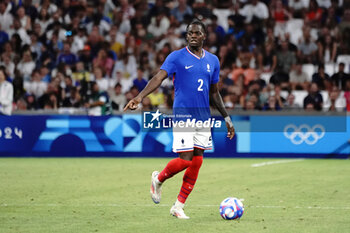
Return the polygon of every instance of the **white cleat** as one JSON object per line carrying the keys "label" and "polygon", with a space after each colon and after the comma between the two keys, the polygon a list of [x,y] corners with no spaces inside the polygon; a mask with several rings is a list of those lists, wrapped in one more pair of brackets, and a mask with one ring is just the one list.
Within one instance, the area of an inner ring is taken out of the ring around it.
{"label": "white cleat", "polygon": [[150,191],[151,197],[153,201],[155,204],[159,204],[161,199],[162,183],[159,182],[158,179],[159,172],[158,171],[154,171],[152,174],[151,180],[151,184]]}
{"label": "white cleat", "polygon": [[189,218],[184,212],[183,208],[182,208],[178,206],[173,205],[171,209],[170,210],[170,214],[176,217],[176,218],[183,219],[189,219]]}

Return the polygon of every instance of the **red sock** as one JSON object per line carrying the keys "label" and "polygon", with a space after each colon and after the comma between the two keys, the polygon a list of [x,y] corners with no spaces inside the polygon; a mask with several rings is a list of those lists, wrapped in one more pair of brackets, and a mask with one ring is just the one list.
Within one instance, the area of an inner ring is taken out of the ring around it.
{"label": "red sock", "polygon": [[191,161],[184,160],[180,158],[176,158],[176,159],[171,160],[164,169],[160,172],[158,176],[158,180],[163,183],[166,179],[170,178],[178,173],[182,171],[191,165]]}
{"label": "red sock", "polygon": [[183,179],[183,183],[180,192],[178,196],[178,201],[182,202],[180,203],[185,203],[186,200],[188,196],[191,192],[192,191],[197,179],[199,172],[201,166],[203,161],[203,156],[194,156],[192,160],[192,164],[188,167],[185,173]]}

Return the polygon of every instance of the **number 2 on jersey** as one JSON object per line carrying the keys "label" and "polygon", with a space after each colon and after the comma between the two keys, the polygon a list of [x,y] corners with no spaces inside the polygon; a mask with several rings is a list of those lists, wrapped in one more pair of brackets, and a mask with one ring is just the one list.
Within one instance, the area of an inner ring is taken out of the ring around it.
{"label": "number 2 on jersey", "polygon": [[198,81],[199,85],[197,90],[199,91],[203,91],[202,87],[203,85],[203,79],[198,79]]}

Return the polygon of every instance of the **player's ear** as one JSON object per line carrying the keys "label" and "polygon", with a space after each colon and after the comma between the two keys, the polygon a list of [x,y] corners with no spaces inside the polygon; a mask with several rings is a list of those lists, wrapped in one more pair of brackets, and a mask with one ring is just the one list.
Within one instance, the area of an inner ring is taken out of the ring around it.
{"label": "player's ear", "polygon": [[203,33],[203,40],[204,42],[207,38],[207,37],[206,33]]}
{"label": "player's ear", "polygon": [[188,41],[188,32],[186,30],[185,35],[185,39],[187,43]]}
{"label": "player's ear", "polygon": [[204,39],[205,41],[207,38],[207,33],[205,29],[203,28],[202,27],[202,31]]}

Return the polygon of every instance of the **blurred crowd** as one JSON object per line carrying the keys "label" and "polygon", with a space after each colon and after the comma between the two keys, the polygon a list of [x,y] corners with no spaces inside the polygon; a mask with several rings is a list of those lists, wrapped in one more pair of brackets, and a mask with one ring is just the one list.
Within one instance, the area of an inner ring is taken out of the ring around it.
{"label": "blurred crowd", "polygon": [[[309,111],[350,111],[350,4],[341,0],[166,0],[52,0],[1,0],[0,5],[0,66],[4,66],[6,79],[13,87],[13,95],[12,104],[13,110],[64,109],[86,109],[90,115],[102,115],[109,114],[114,110],[121,111],[127,102],[138,94],[146,85],[149,79],[157,72],[169,53],[186,45],[185,36],[187,24],[195,17],[207,24],[208,32],[204,48],[219,57],[221,67],[219,87],[225,105],[228,109],[274,111],[298,109]],[[165,80],[160,88],[142,100],[142,110],[153,110],[157,108],[172,108],[174,92],[171,78]],[[0,112],[2,98],[0,94]]]}

